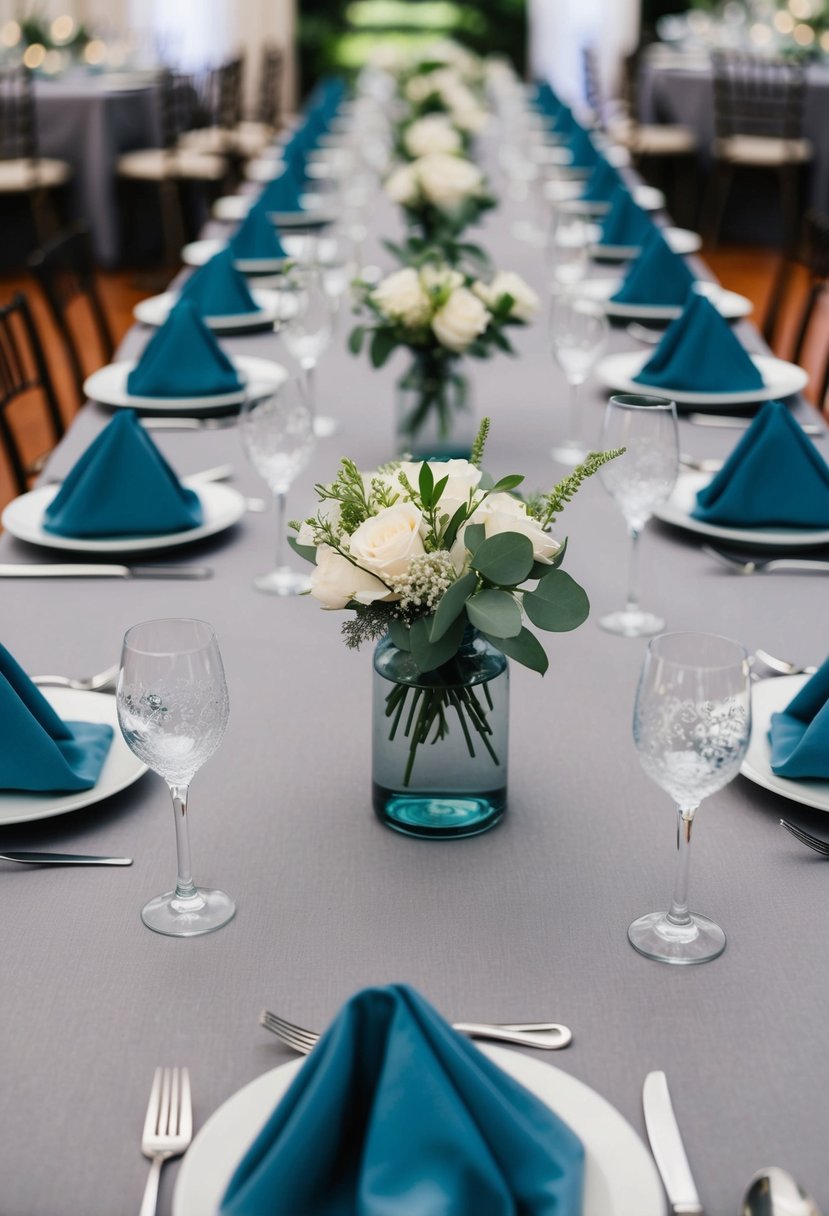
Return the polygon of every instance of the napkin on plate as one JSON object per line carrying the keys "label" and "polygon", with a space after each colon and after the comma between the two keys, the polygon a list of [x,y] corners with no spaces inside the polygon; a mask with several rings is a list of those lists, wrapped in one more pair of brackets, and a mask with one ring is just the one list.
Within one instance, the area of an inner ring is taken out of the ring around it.
{"label": "napkin on plate", "polygon": [[571,167],[592,170],[599,162],[601,158],[588,132],[580,126],[575,126],[573,131],[568,137],[566,143],[571,155]]}
{"label": "napkin on plate", "polygon": [[0,789],[40,792],[73,792],[92,788],[97,781],[109,750],[114,732],[108,724],[62,721],[5,647],[0,644],[0,720],[4,724],[0,734]]}
{"label": "napkin on plate", "polygon": [[557,135],[562,137],[566,137],[578,129],[579,125],[574,117],[570,108],[565,104],[561,104],[558,108],[547,114],[549,129]]}
{"label": "napkin on plate", "polygon": [[617,303],[657,306],[683,306],[696,280],[683,258],[672,251],[658,228],[653,225],[639,254],[632,263],[621,285],[611,299]]}
{"label": "napkin on plate", "polygon": [[362,1212],[401,1216],[581,1216],[584,1150],[580,1141],[549,1108],[511,1079],[447,1024],[421,996],[403,984],[360,991],[345,1006],[316,1047],[234,1173],[220,1208],[221,1216],[347,1216]]}
{"label": "napkin on plate", "polygon": [[604,218],[601,228],[600,245],[631,247],[641,247],[655,226],[647,213],[635,203],[629,191],[624,186],[620,185],[615,188],[610,197],[610,210]]}
{"label": "napkin on plate", "polygon": [[535,87],[535,99],[536,105],[550,115],[557,113],[563,104],[548,82],[543,81],[537,83]]}
{"label": "napkin on plate", "polygon": [[190,301],[202,317],[234,316],[261,311],[252,296],[245,279],[234,265],[234,248],[226,247],[201,266],[188,278],[180,292],[180,297]]}
{"label": "napkin on plate", "polygon": [[127,378],[127,391],[134,397],[163,398],[207,397],[238,392],[243,387],[236,369],[198,313],[192,302],[185,298],[177,301],[163,325],[157,329],[145,347],[139,360]]}
{"label": "napkin on plate", "polygon": [[182,531],[199,526],[203,522],[202,507],[197,494],[182,485],[132,410],[123,410],[116,415],[79,458],[45,511],[43,526],[46,531],[75,538],[99,538],[117,536],[148,536]]}
{"label": "napkin on plate", "polygon": [[693,517],[707,522],[737,527],[787,527],[829,529],[829,465],[786,407],[778,401],[769,401],[764,405],[713,480],[698,493]]}
{"label": "napkin on plate", "polygon": [[764,388],[764,382],[758,369],[725,320],[704,295],[691,291],[682,314],[669,325],[660,343],[634,380],[642,385],[691,392],[732,393]]}
{"label": "napkin on plate", "polygon": [[770,767],[775,774],[789,778],[829,779],[829,658],[782,712],[773,714],[769,734],[771,749]]}
{"label": "napkin on plate", "polygon": [[606,202],[610,200],[615,189],[619,186],[625,185],[618,171],[604,158],[600,157],[591,172],[581,196],[583,201],[600,202]]}
{"label": "napkin on plate", "polygon": [[271,180],[264,188],[258,201],[266,213],[275,212],[301,212],[303,209],[300,197],[301,183],[289,159],[284,170],[280,176]]}
{"label": "napkin on plate", "polygon": [[285,259],[287,255],[276,230],[260,200],[250,210],[242,223],[229,242],[234,259],[257,260]]}

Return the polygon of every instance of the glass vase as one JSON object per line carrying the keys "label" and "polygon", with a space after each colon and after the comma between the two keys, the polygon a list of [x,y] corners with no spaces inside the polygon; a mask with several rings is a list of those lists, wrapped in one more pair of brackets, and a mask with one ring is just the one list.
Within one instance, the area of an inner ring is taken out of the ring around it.
{"label": "glass vase", "polygon": [[397,386],[397,445],[399,455],[423,459],[442,460],[469,457],[476,432],[476,428],[469,381],[460,370],[460,359],[430,354],[417,354]]}
{"label": "glass vase", "polygon": [[480,833],[496,825],[506,811],[509,689],[508,663],[504,655],[470,627],[456,655],[440,668],[424,674],[418,671],[409,652],[401,650],[387,637],[379,642],[374,655],[373,700],[373,806],[382,823],[402,833],[423,838],[453,838]]}

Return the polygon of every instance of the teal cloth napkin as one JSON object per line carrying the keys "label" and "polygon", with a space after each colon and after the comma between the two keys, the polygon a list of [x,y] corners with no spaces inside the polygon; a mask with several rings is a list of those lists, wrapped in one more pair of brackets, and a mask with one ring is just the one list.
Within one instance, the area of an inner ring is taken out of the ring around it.
{"label": "teal cloth napkin", "polygon": [[201,503],[194,491],[183,487],[132,410],[125,410],[118,413],[78,459],[46,510],[43,525],[46,531],[75,538],[100,538],[114,536],[149,536],[181,531],[199,526],[203,521]]}
{"label": "teal cloth napkin", "polygon": [[771,769],[775,774],[794,779],[829,779],[829,658],[783,711],[772,715],[769,735],[771,746]]}
{"label": "teal cloth napkin", "polygon": [[601,156],[591,171],[581,197],[584,201],[601,202],[609,202],[616,188],[625,184],[617,170]]}
{"label": "teal cloth napkin", "polygon": [[418,993],[403,984],[364,990],[348,1001],[314,1050],[236,1170],[221,1204],[221,1216],[515,1216],[581,1216],[584,1156],[581,1141],[551,1111],[452,1029]]}
{"label": "teal cloth napkin", "polygon": [[242,388],[242,383],[234,366],[201,318],[192,302],[185,298],[179,300],[171,310],[164,324],[156,330],[144,349],[138,363],[128,375],[127,388],[130,394],[137,397],[204,397],[237,392]]}
{"label": "teal cloth napkin", "polygon": [[601,231],[600,244],[612,246],[631,247],[641,247],[655,227],[654,223],[646,212],[635,203],[629,191],[620,185],[615,188],[610,197],[610,209],[603,221]]}
{"label": "teal cloth napkin", "polygon": [[258,260],[285,259],[287,255],[276,230],[260,200],[250,210],[242,223],[229,242],[234,259]]}
{"label": "teal cloth napkin", "polygon": [[547,113],[549,129],[557,135],[563,137],[567,137],[578,129],[579,125],[574,117],[570,108],[566,104],[562,104],[555,110]]}
{"label": "teal cloth napkin", "polygon": [[0,731],[0,789],[59,793],[91,789],[96,783],[110,748],[114,732],[111,726],[97,723],[62,721],[6,648],[0,643],[0,719],[3,725]]}
{"label": "teal cloth napkin", "polygon": [[285,169],[279,177],[275,178],[266,184],[259,198],[258,202],[267,213],[274,212],[299,212],[303,211],[300,197],[301,183],[290,161],[287,160]]}
{"label": "teal cloth napkin", "polygon": [[651,357],[634,380],[647,386],[686,391],[721,393],[750,391],[765,386],[761,374],[723,317],[701,293],[691,292],[682,314],[671,323]]}
{"label": "teal cloth napkin", "polygon": [[576,126],[574,130],[567,140],[567,146],[571,154],[571,168],[584,168],[592,170],[599,162],[601,158],[588,132],[580,126]]}
{"label": "teal cloth napkin", "polygon": [[648,305],[683,306],[696,280],[683,258],[674,253],[668,245],[659,229],[653,226],[639,254],[632,263],[620,287],[611,299],[618,303]]}
{"label": "teal cloth napkin", "polygon": [[226,247],[198,269],[188,278],[180,292],[180,297],[190,301],[202,317],[233,316],[260,311],[252,296],[245,279],[234,266],[234,249]]}
{"label": "teal cloth napkin", "polygon": [[713,480],[697,494],[697,505],[692,514],[694,518],[714,523],[739,527],[788,527],[829,529],[829,465],[784,405],[776,400],[764,405]]}
{"label": "teal cloth napkin", "polygon": [[536,82],[535,91],[535,99],[536,105],[550,115],[557,113],[563,104],[547,81]]}

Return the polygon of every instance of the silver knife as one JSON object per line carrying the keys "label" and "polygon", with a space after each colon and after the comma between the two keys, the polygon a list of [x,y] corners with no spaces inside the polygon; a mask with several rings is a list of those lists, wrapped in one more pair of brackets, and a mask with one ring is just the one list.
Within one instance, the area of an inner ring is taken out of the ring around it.
{"label": "silver knife", "polygon": [[35,865],[53,865],[70,866],[74,865],[91,866],[128,866],[133,864],[133,859],[125,857],[112,857],[55,853],[47,852],[16,851],[0,853],[0,860]]}
{"label": "silver knife", "polygon": [[[713,414],[703,414],[691,412],[687,416],[688,421],[695,425],[735,429],[747,429],[755,419]],[[827,433],[825,428],[813,423],[804,423],[799,423],[804,433],[816,438],[823,438]]]}
{"label": "silver knife", "polygon": [[142,426],[149,430],[190,431],[227,429],[236,426],[238,420],[235,415],[228,418],[224,417],[190,417],[174,415],[170,416],[153,416],[143,417],[139,419]]}
{"label": "silver knife", "polygon": [[178,579],[191,580],[212,578],[212,568],[204,566],[130,566],[111,564],[91,564],[74,563],[46,564],[0,563],[0,578],[119,578]]}
{"label": "silver knife", "polygon": [[704,1210],[700,1202],[673,1110],[666,1077],[664,1071],[654,1071],[647,1075],[643,1088],[643,1102],[645,1121],[652,1152],[667,1194],[673,1216],[704,1216]]}

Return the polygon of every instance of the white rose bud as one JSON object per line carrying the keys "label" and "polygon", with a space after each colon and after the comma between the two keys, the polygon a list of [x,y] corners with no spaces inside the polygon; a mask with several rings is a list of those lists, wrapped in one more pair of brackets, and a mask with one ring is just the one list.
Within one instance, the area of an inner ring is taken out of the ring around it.
{"label": "white rose bud", "polygon": [[412,268],[404,268],[386,277],[371,294],[371,298],[386,316],[410,327],[422,326],[428,323],[432,310],[431,301],[421,282],[418,272]]}
{"label": "white rose bud", "polygon": [[430,290],[447,287],[452,288],[461,286],[464,282],[464,277],[462,273],[446,266],[428,263],[420,270],[420,278],[423,285]]}
{"label": "white rose bud", "polygon": [[414,174],[426,199],[439,208],[445,210],[455,209],[468,198],[477,196],[482,192],[483,174],[479,168],[464,158],[435,152],[413,163]]}
{"label": "white rose bud", "polygon": [[446,153],[453,154],[461,151],[462,143],[460,134],[453,126],[447,116],[440,114],[432,114],[417,120],[408,127],[403,137],[403,143],[410,156],[417,158],[433,153]]}
{"label": "white rose bud", "polygon": [[508,294],[514,299],[510,315],[524,322],[530,321],[540,307],[540,300],[535,292],[518,274],[508,271],[502,271],[496,275],[487,289],[489,298],[486,302],[494,307],[501,297]]}
{"label": "white rose bud", "polygon": [[364,521],[351,536],[349,548],[352,557],[363,568],[384,579],[406,574],[412,558],[425,552],[421,534],[422,514],[412,503],[401,502]]}
{"label": "white rose bud", "polygon": [[446,302],[433,317],[431,327],[440,344],[456,353],[462,353],[485,331],[490,321],[490,313],[481,301],[467,287],[457,287],[451,294]]}
{"label": "white rose bud", "polygon": [[472,517],[472,522],[484,524],[486,538],[505,532],[516,532],[525,536],[532,542],[534,559],[544,564],[550,564],[561,546],[551,535],[543,530],[539,522],[527,514],[526,506],[518,499],[507,493],[498,493],[489,496],[481,505]]}
{"label": "white rose bud", "polygon": [[396,168],[385,181],[384,189],[390,200],[400,205],[406,205],[415,201],[418,194],[418,182],[412,166],[407,165]]}
{"label": "white rose bud", "polygon": [[372,575],[358,568],[346,558],[324,545],[317,550],[316,565],[311,578],[310,593],[327,609],[343,609],[352,599],[364,605],[379,600],[393,598],[389,588]]}

